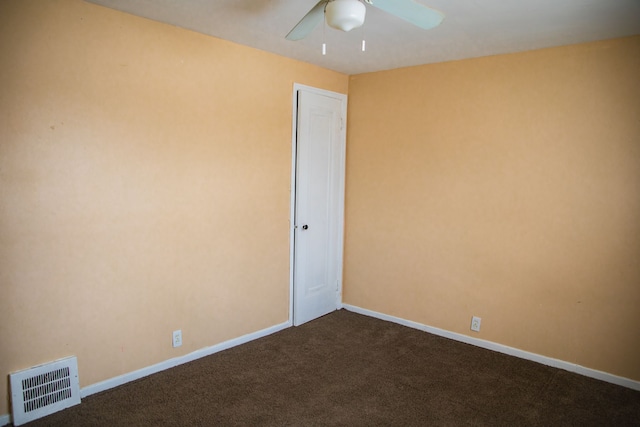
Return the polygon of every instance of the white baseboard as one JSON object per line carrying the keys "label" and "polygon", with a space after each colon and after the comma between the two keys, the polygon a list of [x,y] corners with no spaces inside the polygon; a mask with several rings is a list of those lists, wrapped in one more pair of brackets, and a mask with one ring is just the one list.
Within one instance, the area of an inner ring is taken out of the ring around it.
{"label": "white baseboard", "polygon": [[186,363],[199,359],[230,348],[261,338],[285,329],[291,326],[291,323],[289,321],[221,343],[216,345],[204,348],[182,356],[174,358],[122,375],[94,384],[84,387],[80,390],[81,398],[107,390],[161,371]]}
{"label": "white baseboard", "polygon": [[[343,309],[364,315],[399,324],[447,338],[539,363],[636,390],[640,391],[640,382],[564,361],[540,355],[511,347],[426,325],[347,304],[341,304],[339,309]],[[291,322],[287,321],[283,323],[212,346],[129,373],[81,388],[81,398],[103,391],[107,390],[155,373],[219,352],[283,330],[291,326]],[[11,416],[3,413],[0,417],[0,426],[5,426],[11,423]]]}
{"label": "white baseboard", "polygon": [[[125,374],[97,383],[81,388],[80,393],[81,398],[119,386],[124,384],[162,371],[179,365],[199,359],[230,348],[255,340],[283,330],[292,326],[292,322],[288,321],[283,323],[212,346],[204,348],[182,356],[174,358]],[[0,427],[8,425],[12,422],[12,418],[10,414],[2,414],[0,417]]]}
{"label": "white baseboard", "polygon": [[580,374],[589,377],[622,386],[628,388],[640,391],[640,382],[578,365],[568,362],[533,353],[485,340],[480,339],[430,326],[377,312],[346,304],[342,304],[342,308],[360,314],[399,324],[464,343],[540,363],[549,366]]}

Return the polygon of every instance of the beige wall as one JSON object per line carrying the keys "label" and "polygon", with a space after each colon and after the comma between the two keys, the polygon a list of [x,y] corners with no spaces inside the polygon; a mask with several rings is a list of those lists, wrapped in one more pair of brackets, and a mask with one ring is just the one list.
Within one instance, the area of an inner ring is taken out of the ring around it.
{"label": "beige wall", "polygon": [[[348,76],[75,0],[46,1],[6,0],[0,2],[0,315],[0,414],[8,413],[8,372],[71,355],[78,355],[82,387],[288,320],[291,135],[291,96],[294,81],[346,94]],[[182,328],[185,344],[176,350],[171,347],[171,332]]]}
{"label": "beige wall", "polygon": [[[640,381],[640,123],[640,36],[596,43],[357,75],[350,78],[347,172],[344,302],[354,305],[634,379]],[[471,315],[482,316],[482,330],[478,335],[469,330]]]}

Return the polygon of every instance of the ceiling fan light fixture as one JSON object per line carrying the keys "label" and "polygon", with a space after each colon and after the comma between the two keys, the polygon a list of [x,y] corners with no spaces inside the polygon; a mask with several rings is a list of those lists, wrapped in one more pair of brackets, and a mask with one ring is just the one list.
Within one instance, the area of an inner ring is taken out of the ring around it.
{"label": "ceiling fan light fixture", "polygon": [[333,0],[326,5],[325,14],[326,21],[329,26],[336,29],[347,32],[364,24],[366,9],[365,5],[358,0]]}

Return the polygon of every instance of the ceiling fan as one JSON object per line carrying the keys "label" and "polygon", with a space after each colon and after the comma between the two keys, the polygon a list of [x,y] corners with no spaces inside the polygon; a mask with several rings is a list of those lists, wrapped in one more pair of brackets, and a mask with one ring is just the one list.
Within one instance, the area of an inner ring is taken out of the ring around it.
{"label": "ceiling fan", "polygon": [[444,14],[435,10],[411,0],[320,0],[300,21],[287,35],[286,39],[294,41],[304,39],[324,18],[329,26],[344,31],[348,31],[363,25],[366,10],[365,3],[387,12],[424,29],[430,29],[439,25],[444,20]]}

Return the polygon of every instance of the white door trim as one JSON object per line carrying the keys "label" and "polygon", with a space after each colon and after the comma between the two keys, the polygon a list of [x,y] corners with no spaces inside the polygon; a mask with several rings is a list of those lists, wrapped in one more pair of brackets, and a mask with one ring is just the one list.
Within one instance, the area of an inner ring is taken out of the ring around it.
{"label": "white door trim", "polygon": [[[297,129],[298,107],[297,99],[299,91],[305,91],[317,94],[338,98],[342,100],[342,109],[341,114],[343,118],[342,129],[342,137],[344,144],[341,154],[341,167],[344,172],[346,164],[346,133],[347,111],[347,95],[296,83],[293,86],[292,103],[292,140],[291,145],[292,149],[290,189],[290,281],[289,304],[289,316],[288,321],[289,325],[294,325],[294,273],[295,241],[295,225],[296,193],[295,189],[296,181],[297,153]],[[342,283],[343,261],[344,229],[344,205],[345,183],[345,173],[343,173],[340,180],[339,186],[340,190],[339,199],[340,205],[338,210],[342,213],[338,219],[338,226],[341,231],[338,246],[338,270],[340,279],[338,284],[338,288],[336,306],[338,309],[342,307]]]}

